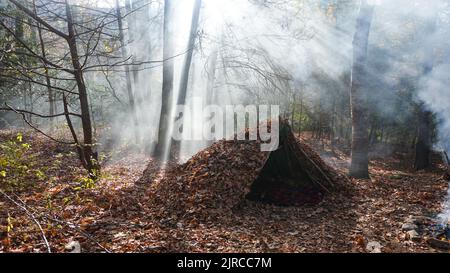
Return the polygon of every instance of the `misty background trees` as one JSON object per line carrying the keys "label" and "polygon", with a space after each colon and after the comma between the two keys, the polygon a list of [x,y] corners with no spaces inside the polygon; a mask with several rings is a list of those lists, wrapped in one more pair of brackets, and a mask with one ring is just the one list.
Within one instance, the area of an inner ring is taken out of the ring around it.
{"label": "misty background trees", "polygon": [[367,1],[362,1],[356,25],[355,33],[353,41],[353,62],[351,82],[351,90],[350,94],[351,100],[352,132],[352,145],[351,150],[352,154],[350,172],[351,176],[359,178],[369,178],[368,163],[368,148],[369,144],[367,123],[368,119],[368,110],[367,89],[366,89],[368,77],[367,72],[367,53],[370,29],[373,17],[374,7],[368,4]]}
{"label": "misty background trees", "polygon": [[175,121],[183,118],[183,128],[197,129],[198,123],[209,118],[175,115],[175,104],[189,105],[198,97],[204,105],[276,104],[281,106],[282,116],[289,119],[295,131],[346,149],[353,155],[349,173],[356,177],[368,177],[368,159],[394,151],[415,151],[417,170],[428,167],[431,148],[449,150],[448,136],[450,125],[447,68],[449,64],[449,0],[421,1],[277,0],[273,1],[253,0],[114,0],[109,1],[43,0],[2,0],[0,38],[0,128],[31,127],[55,141],[74,146],[84,167],[94,176],[99,170],[98,155],[110,141],[112,146],[127,143],[163,160],[188,157],[211,143],[207,141],[187,141],[172,143],[170,139]]}

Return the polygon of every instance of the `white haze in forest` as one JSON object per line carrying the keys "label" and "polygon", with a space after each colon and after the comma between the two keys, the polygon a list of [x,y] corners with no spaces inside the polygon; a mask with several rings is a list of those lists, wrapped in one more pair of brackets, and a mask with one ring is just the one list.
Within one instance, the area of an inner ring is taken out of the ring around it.
{"label": "white haze in forest", "polygon": [[450,153],[450,78],[449,74],[450,70],[450,64],[443,64],[435,68],[429,77],[424,78],[422,81],[422,88],[419,93],[419,97],[431,110],[437,114],[439,129],[439,140],[440,148],[446,150],[449,155]]}
{"label": "white haze in forest", "polygon": [[[209,62],[216,51],[218,55],[214,87],[217,96],[214,104],[258,104],[269,103],[278,104],[283,108],[289,105],[292,93],[300,88],[310,97],[327,97],[326,93],[312,78],[313,73],[322,73],[332,79],[337,80],[350,71],[352,60],[352,43],[359,1],[351,1],[345,16],[333,21],[318,8],[320,4],[328,1],[281,1],[279,5],[255,5],[264,1],[233,0],[203,0],[199,25],[200,37],[197,41],[191,68],[186,104],[191,105],[195,99],[202,99],[205,105],[208,89]],[[450,59],[448,53],[442,54],[438,52],[448,52],[450,45],[448,39],[450,32],[448,16],[442,19],[443,11],[448,10],[448,0],[408,0],[382,1],[371,1],[376,4],[369,42],[369,55],[376,49],[384,49],[397,56],[388,61],[386,71],[372,71],[373,80],[395,87],[401,77],[417,78],[416,102],[424,102],[427,108],[438,115],[438,148],[446,150],[450,155]],[[137,111],[141,114],[141,135],[156,139],[161,97],[161,65],[142,71],[137,90],[151,87],[151,94]],[[270,61],[290,78],[288,85],[281,86],[282,92],[275,90],[262,90],[256,75],[246,75],[244,71],[236,72],[224,69],[220,59],[235,56],[265,68]],[[187,48],[193,0],[174,1],[176,7],[173,19],[176,27],[176,39],[175,54],[182,54]],[[388,100],[397,89],[367,87],[371,94],[371,106],[381,115],[389,116],[396,115],[397,108]],[[144,39],[131,44],[131,52],[147,60],[162,58],[161,44],[156,44],[151,54],[146,51],[148,40]],[[418,38],[413,37],[415,29],[404,22],[423,22],[437,20],[438,33],[421,34]],[[181,158],[185,160],[211,143],[203,141],[183,141],[181,148]],[[419,62],[412,64],[410,60],[419,60],[431,52],[434,59],[432,73],[423,76]],[[175,57],[174,100],[177,96],[180,76],[185,54]],[[202,117],[194,113],[194,120],[184,117],[185,126],[192,125],[192,130],[200,130]],[[240,88],[238,84],[244,84],[263,94],[265,101],[260,101]],[[126,139],[132,139],[132,130],[123,130],[123,122],[117,122],[116,131]],[[150,18],[161,12],[162,3],[154,2]],[[449,197],[444,210],[438,217],[445,219],[450,218]],[[152,42],[162,40],[162,29],[154,28],[160,32],[150,34]],[[149,23],[138,19],[139,31],[148,31]],[[402,37],[404,33],[410,36],[399,42],[397,37]],[[414,39],[424,40],[418,46]],[[247,56],[249,50],[255,51]]]}
{"label": "white haze in forest", "polygon": [[[371,40],[372,44],[389,42],[395,43],[388,40],[390,34],[395,33],[398,35],[401,33],[407,33],[408,29],[405,22],[411,20],[415,23],[421,21],[422,23],[428,21],[436,24],[436,32],[422,34],[417,37],[411,36],[412,43],[411,48],[401,53],[402,57],[415,58],[419,60],[424,57],[424,54],[431,56],[432,60],[421,60],[430,62],[433,68],[429,75],[423,75],[420,66],[414,65],[410,62],[404,62],[392,61],[390,70],[385,73],[384,80],[395,81],[394,79],[402,76],[406,77],[419,78],[418,83],[417,102],[423,102],[430,111],[437,114],[438,122],[438,150],[445,150],[450,154],[450,78],[449,74],[450,68],[450,57],[449,53],[450,45],[448,38],[450,33],[450,29],[448,13],[449,9],[449,2],[444,0],[400,0],[390,1],[384,0],[379,2],[375,9],[375,15],[371,33]],[[377,20],[380,13],[386,13],[389,15],[383,21]],[[379,111],[389,112],[391,110],[387,106],[382,106]],[[418,39],[422,40],[419,47],[413,39]]]}
{"label": "white haze in forest", "polygon": [[[431,75],[422,79],[422,88],[419,93],[419,97],[432,112],[437,113],[438,123],[438,149],[443,150],[450,154],[450,79],[449,75],[450,69],[450,64],[445,64],[434,68]],[[450,219],[450,188],[449,188],[446,199],[444,203],[442,212],[437,216],[445,225]]]}
{"label": "white haze in forest", "polygon": [[[278,104],[286,107],[290,102],[290,95],[297,86],[305,82],[310,74],[318,68],[333,78],[337,78],[345,72],[351,62],[351,44],[353,23],[339,29],[320,13],[317,4],[300,1],[286,1],[281,5],[264,7],[246,0],[203,0],[199,26],[200,37],[197,41],[191,68],[186,105],[192,103],[192,98],[206,98],[208,74],[207,66],[213,52],[218,51],[219,59],[237,57],[261,67],[270,69],[268,63],[274,65],[291,79],[277,90],[265,90],[263,101],[257,100],[238,86],[248,84],[252,92],[261,92],[259,85],[261,79],[254,79],[256,75],[245,75],[239,72],[221,69],[221,60],[217,60],[214,88],[216,95],[215,104],[223,105],[232,104],[260,104],[267,103]],[[161,97],[161,64],[156,65],[147,65],[146,69],[139,72],[140,76],[136,88],[136,93],[140,94],[146,89],[151,88],[150,96],[144,99],[145,103],[138,107],[139,118],[141,122],[140,135],[148,139],[156,139]],[[187,46],[193,0],[174,1],[175,46],[174,103],[178,90],[181,71]],[[162,60],[161,44],[156,44],[151,53],[147,50],[147,43],[162,40],[162,25],[158,28],[153,27],[153,32],[148,36],[151,40],[143,39],[132,41],[129,52],[143,60]],[[206,146],[207,142],[191,142],[182,144],[181,151],[185,159]],[[133,139],[133,130],[123,128],[124,120],[118,118],[114,130],[120,139]],[[149,31],[149,22],[143,21],[142,10],[136,16],[138,33]],[[154,0],[148,17],[161,16],[163,4]],[[199,128],[200,120],[190,120],[185,116],[185,125],[193,124],[194,130]]]}
{"label": "white haze in forest", "polygon": [[[217,52],[213,90],[217,94],[213,104],[280,104],[282,112],[291,102],[291,95],[300,89],[311,98],[328,96],[322,87],[311,78],[314,73],[323,73],[329,78],[337,80],[350,71],[352,59],[352,42],[359,1],[340,1],[349,3],[346,11],[339,15],[336,22],[318,7],[330,1],[275,1],[269,1],[267,5],[260,5],[265,1],[253,0],[203,0],[199,25],[199,37],[196,42],[189,80],[186,103],[190,105],[194,98],[201,98],[206,102],[211,58]],[[405,17],[416,21],[434,19],[444,5],[445,0],[427,1],[422,0],[416,1],[397,0],[393,1],[371,1],[376,4],[369,45],[369,56],[374,48],[396,49],[399,57],[391,60],[387,69],[381,74],[373,72],[374,79],[393,85],[402,77],[417,77],[421,86],[416,99],[422,100],[431,111],[438,112],[440,145],[449,150],[448,138],[450,123],[448,94],[447,57],[442,64],[437,64],[430,76],[422,77],[416,65],[412,65],[404,59],[412,59],[424,49],[413,45],[406,50],[401,50],[393,37],[412,30],[404,25]],[[139,73],[139,81],[135,87],[137,99],[141,100],[138,106],[142,144],[149,145],[151,139],[156,140],[159,117],[161,94],[162,62],[145,65]],[[141,9],[130,17],[136,19],[136,32],[140,36],[129,44],[129,53],[141,60],[162,60],[162,35],[163,1],[151,1],[147,9]],[[174,0],[175,12],[172,20],[175,27],[175,68],[173,96],[175,105],[186,49],[194,0]],[[224,68],[224,59],[233,66],[233,58],[267,69],[274,68],[289,79],[276,86],[264,86],[256,73],[251,74],[247,70]],[[374,88],[371,92],[372,106],[380,113],[388,116],[395,113],[396,107],[386,102],[386,94],[396,91]],[[133,133],[130,118],[118,113],[113,130],[117,139],[133,141]],[[185,159],[210,143],[204,142],[182,142],[181,153]],[[194,121],[185,116],[185,126],[192,124],[194,130],[199,129],[201,117],[197,116]],[[445,38],[437,37],[424,51],[433,50],[432,45],[444,44]],[[248,90],[243,90],[242,85],[246,85],[250,91],[261,94],[261,98],[254,97]],[[120,75],[123,84],[124,75]],[[350,86],[341,86],[345,89]]]}
{"label": "white haze in forest", "polygon": [[[281,105],[282,109],[290,103],[290,93],[296,88],[295,83],[304,82],[313,69],[319,67],[333,78],[337,78],[344,72],[342,63],[349,63],[351,50],[351,36],[350,32],[339,31],[323,18],[311,16],[318,15],[317,5],[307,5],[299,1],[285,1],[282,5],[265,7],[255,4],[250,1],[234,0],[206,0],[202,6],[200,27],[202,32],[200,52],[196,50],[191,70],[191,77],[189,86],[187,103],[192,102],[189,98],[200,97],[205,98],[207,74],[205,67],[213,51],[217,50],[227,58],[238,56],[249,63],[253,63],[265,68],[268,62],[272,62],[291,79],[287,85],[280,86],[280,90],[284,89],[282,93],[275,87],[267,92],[263,91],[265,102],[251,97],[236,86],[243,84],[255,89],[254,92],[259,92],[257,84],[252,85],[252,78],[247,78],[239,73],[227,72],[228,79],[219,74],[225,72],[220,70],[221,63],[217,63],[215,90],[218,98],[214,103],[219,105],[234,104],[258,104],[269,103]],[[181,151],[185,158],[195,153],[208,143],[197,143],[183,144]],[[199,124],[198,120],[194,121],[185,118],[185,124]],[[249,50],[255,50],[250,55],[246,55]],[[333,47],[336,43],[340,44],[339,48]]]}
{"label": "white haze in forest", "polygon": [[[341,80],[350,74],[352,62],[352,44],[359,4],[359,0],[203,0],[197,38],[192,61],[187,93],[186,104],[190,105],[199,98],[205,106],[209,94],[213,89],[215,95],[210,102],[221,106],[245,104],[279,104],[282,112],[287,111],[292,102],[293,94],[300,91],[310,100],[326,99],[337,94],[327,94],[332,89],[342,89],[342,97],[348,96],[351,83]],[[383,68],[369,67],[370,86],[364,86],[369,92],[371,111],[388,119],[396,119],[399,111],[393,102],[402,78],[415,79],[415,101],[423,104],[436,115],[438,123],[438,148],[446,150],[450,154],[450,18],[450,0],[373,0],[375,11],[369,39],[368,56],[372,63],[378,56],[383,62]],[[109,77],[117,92],[118,102],[106,104],[103,110],[104,100],[112,100],[111,96],[97,97],[109,83],[102,72],[89,72],[85,75],[91,101],[100,101],[100,113],[93,112],[94,123],[111,124],[112,136],[102,133],[99,142],[118,146],[125,143],[134,143],[134,129],[139,130],[140,141],[135,145],[149,153],[157,137],[161,100],[162,78],[163,0],[150,0],[134,1],[136,11],[128,14],[124,7],[125,1],[120,0],[124,22],[128,55],[133,57],[137,62],[156,61],[132,68],[138,72],[132,74],[139,124],[138,129],[134,127],[130,113],[107,106],[127,105],[125,74],[119,69],[110,72]],[[173,106],[175,105],[186,52],[194,0],[173,0],[174,12],[170,19],[174,28],[174,64]],[[181,157],[185,160],[211,143],[204,141],[183,141],[181,147]],[[72,3],[96,6],[111,12],[115,5],[115,0],[72,0]],[[185,127],[192,126],[192,130],[200,130],[203,119],[198,113],[193,113],[193,118],[184,116]],[[256,72],[242,66],[254,66],[271,75],[277,73],[279,81],[269,83]],[[418,33],[416,27],[425,22],[436,22],[437,33]],[[336,17],[331,16],[325,7],[329,3],[344,4]],[[38,98],[33,107],[36,112],[46,113],[48,107],[44,98]],[[328,89],[315,78],[317,73],[334,81]],[[429,74],[423,75],[423,61],[432,63],[433,68]],[[450,208],[440,216],[450,218]],[[111,150],[104,146],[100,146],[99,150]],[[105,116],[108,121],[97,120]],[[21,105],[18,100],[10,103]],[[63,48],[54,51],[68,51]],[[450,207],[450,197],[446,206]],[[215,76],[211,81],[212,70]]]}

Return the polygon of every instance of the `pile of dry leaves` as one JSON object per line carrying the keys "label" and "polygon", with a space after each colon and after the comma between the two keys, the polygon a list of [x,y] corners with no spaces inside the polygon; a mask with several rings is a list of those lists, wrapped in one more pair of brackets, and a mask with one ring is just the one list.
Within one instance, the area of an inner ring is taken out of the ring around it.
{"label": "pile of dry leaves", "polygon": [[[210,217],[230,211],[242,202],[266,161],[270,153],[260,151],[260,141],[227,141],[223,140],[215,143],[210,147],[198,153],[183,165],[167,168],[163,179],[156,182],[151,193],[156,206],[161,206],[163,213],[174,213],[178,216],[194,215],[206,215]],[[318,168],[329,177],[330,182],[336,186],[331,189],[335,190],[343,187],[336,187],[350,184],[346,176],[330,167],[309,146],[298,141],[292,136],[293,143],[296,147],[295,151],[304,154],[299,156],[308,158],[307,168]]]}
{"label": "pile of dry leaves", "polygon": [[252,182],[256,179],[258,172],[263,166],[268,154],[264,152],[260,152],[259,146],[257,142],[248,142],[221,141],[216,143],[209,148],[198,153],[183,165],[167,169],[164,178],[156,183],[155,198],[151,198],[157,205],[165,208],[165,211],[182,214],[196,214],[205,210],[214,215],[214,212],[221,213],[232,208],[244,198]]}

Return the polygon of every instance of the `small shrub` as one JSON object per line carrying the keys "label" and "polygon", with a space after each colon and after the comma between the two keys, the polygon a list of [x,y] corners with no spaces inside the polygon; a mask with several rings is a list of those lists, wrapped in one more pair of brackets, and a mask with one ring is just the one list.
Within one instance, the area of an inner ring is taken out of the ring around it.
{"label": "small shrub", "polygon": [[37,181],[42,181],[46,179],[46,176],[42,170],[35,168],[36,156],[31,151],[31,144],[23,142],[23,135],[19,132],[15,138],[10,139],[4,143],[0,144],[0,186],[9,190],[22,190],[32,182]]}
{"label": "small shrub", "polygon": [[87,189],[91,189],[95,188],[96,184],[96,180],[90,177],[82,177],[77,180],[80,182],[80,186],[75,188],[75,190]]}

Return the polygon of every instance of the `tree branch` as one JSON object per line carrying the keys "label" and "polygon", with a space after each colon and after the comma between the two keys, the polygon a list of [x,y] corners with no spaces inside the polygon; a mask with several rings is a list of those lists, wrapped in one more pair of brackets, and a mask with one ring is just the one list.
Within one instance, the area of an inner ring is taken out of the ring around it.
{"label": "tree branch", "polygon": [[16,113],[17,114],[21,115],[23,120],[33,129],[50,139],[58,143],[69,145],[73,145],[77,143],[73,142],[69,142],[63,141],[58,140],[51,136],[45,133],[41,130],[30,123],[26,118],[25,113],[20,112],[6,104],[6,106],[10,108],[10,110]]}
{"label": "tree branch", "polygon": [[[42,118],[53,118],[63,116],[67,115],[64,113],[57,114],[51,115],[45,115],[29,111],[25,110],[15,109],[15,112],[23,113],[28,114]],[[0,107],[0,111],[12,111],[10,105],[9,107],[6,103],[4,104],[8,106],[7,108],[3,107]],[[68,113],[69,115],[79,117],[81,118],[81,115],[74,113]]]}
{"label": "tree branch", "polygon": [[50,31],[66,40],[70,39],[69,38],[69,36],[52,26],[44,20],[38,16],[32,11],[27,8],[17,1],[15,0],[8,0],[12,3],[20,10],[22,11],[30,17],[34,19],[36,21],[44,26]]}

